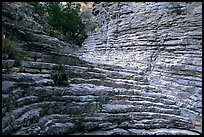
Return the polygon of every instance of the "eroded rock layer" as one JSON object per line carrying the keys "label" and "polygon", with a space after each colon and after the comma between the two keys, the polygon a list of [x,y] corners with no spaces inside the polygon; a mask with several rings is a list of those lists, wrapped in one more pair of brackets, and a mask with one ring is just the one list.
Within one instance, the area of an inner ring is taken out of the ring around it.
{"label": "eroded rock layer", "polygon": [[[26,58],[20,62],[9,58],[6,54],[2,55],[2,134],[25,135],[61,135],[65,134],[110,135],[182,135],[196,135],[202,133],[201,121],[202,115],[201,92],[202,70],[202,50],[201,46],[202,42],[202,20],[201,13],[202,5],[199,3],[180,3],[181,9],[171,9],[171,3],[110,3],[105,7],[106,13],[101,6],[107,3],[100,3],[96,5],[98,15],[104,24],[98,32],[88,37],[84,45],[78,54],[79,58],[73,54],[72,46],[62,41],[60,37],[49,36],[42,28],[46,28],[33,20],[32,7],[26,8],[21,7],[26,3],[3,3],[3,24],[6,36],[15,31],[19,38],[18,45],[20,45],[17,50],[22,55],[26,55]],[[28,10],[25,17],[21,24],[16,25],[15,18],[18,19],[19,12],[15,12],[15,9],[21,9]],[[52,76],[61,73],[61,81],[57,81]],[[34,24],[32,30],[29,24]]]}
{"label": "eroded rock layer", "polygon": [[[98,32],[89,36],[86,41],[81,51],[80,57],[90,62],[99,63],[123,67],[123,70],[127,70],[134,73],[136,72],[140,74],[142,78],[146,78],[148,84],[144,86],[143,84],[132,84],[138,86],[143,89],[146,87],[152,87],[147,90],[149,94],[159,93],[167,97],[172,97],[179,108],[179,115],[201,123],[202,111],[201,97],[202,81],[202,3],[190,3],[182,2],[184,3],[164,2],[160,3],[154,2],[147,2],[135,3],[131,2],[111,3],[107,3],[103,2],[96,5],[94,12],[98,21],[102,26]],[[201,132],[201,124],[198,127]]]}

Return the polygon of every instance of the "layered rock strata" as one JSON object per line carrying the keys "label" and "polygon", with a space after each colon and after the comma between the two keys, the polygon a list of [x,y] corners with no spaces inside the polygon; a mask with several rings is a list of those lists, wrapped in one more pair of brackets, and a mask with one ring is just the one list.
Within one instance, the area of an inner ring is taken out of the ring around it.
{"label": "layered rock strata", "polygon": [[138,73],[142,77],[147,79],[147,85],[137,84],[133,84],[138,86],[150,94],[159,93],[167,97],[171,97],[176,103],[179,108],[179,115],[187,118],[191,121],[196,121],[201,124],[197,127],[201,133],[202,105],[202,91],[201,93],[202,85],[202,7],[201,3],[192,3],[156,2],[146,2],[136,3],[132,2],[108,3],[103,2],[96,5],[95,9],[93,11],[101,26],[100,30],[96,33],[89,36],[86,41],[79,55],[81,58],[94,63],[99,63],[122,67],[124,71],[125,69],[133,73]]}
{"label": "layered rock strata", "polygon": [[[20,8],[24,3],[6,3],[3,6],[3,25],[8,35],[14,31],[18,34],[19,38],[18,45],[18,52],[27,57],[16,66],[16,60],[10,59],[6,55],[2,56],[2,134],[23,135],[66,135],[68,134],[97,135],[196,135],[202,133],[201,122],[202,113],[201,96],[201,83],[202,79],[201,74],[202,39],[201,24],[202,20],[201,13],[202,5],[195,3],[188,3],[183,6],[184,13],[177,15],[167,12],[164,7],[170,5],[170,3],[109,3],[108,8],[116,8],[115,12],[122,13],[117,18],[113,16],[108,24],[104,15],[105,23],[97,33],[88,37],[77,57],[71,50],[73,47],[56,37],[51,37],[39,27],[33,27],[36,29],[30,29],[22,25],[16,26],[13,17],[12,12],[15,8]],[[60,83],[56,83],[52,76],[56,73],[61,73],[66,74],[66,78],[61,77],[64,81]],[[177,24],[171,23],[174,19]],[[101,2],[96,6],[100,7]],[[130,18],[134,18],[131,22]],[[63,49],[64,53],[60,53]]]}

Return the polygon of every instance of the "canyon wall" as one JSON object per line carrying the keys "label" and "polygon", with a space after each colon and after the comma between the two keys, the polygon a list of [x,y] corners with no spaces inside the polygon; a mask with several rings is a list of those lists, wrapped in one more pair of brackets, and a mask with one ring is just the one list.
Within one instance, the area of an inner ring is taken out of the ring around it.
{"label": "canyon wall", "polygon": [[[21,61],[10,58],[5,52],[2,56],[2,134],[7,135],[65,135],[69,134],[76,135],[197,135],[202,133],[202,15],[202,4],[200,3],[164,3],[157,3],[107,2],[109,3],[100,2],[95,5],[94,13],[101,27],[97,32],[92,34],[88,37],[79,51],[75,49],[71,44],[64,42],[63,36],[50,36],[47,31],[47,28],[41,24],[30,4],[18,2],[3,3],[2,14],[2,19],[5,37],[15,33],[17,37],[17,52],[24,57]],[[61,78],[56,80],[55,76]]]}
{"label": "canyon wall", "polygon": [[181,3],[169,2],[140,2],[137,3],[131,2],[110,3],[104,2],[96,5],[94,12],[101,26],[100,30],[96,33],[89,36],[86,41],[79,55],[81,58],[91,62],[123,67],[125,69],[136,72],[143,75],[148,81],[148,87],[152,87],[148,91],[149,93],[154,92],[161,93],[168,97],[173,97],[179,107],[181,112],[180,115],[189,119],[201,122],[202,112],[202,106],[201,102],[202,94],[202,18],[202,3],[186,2]]}

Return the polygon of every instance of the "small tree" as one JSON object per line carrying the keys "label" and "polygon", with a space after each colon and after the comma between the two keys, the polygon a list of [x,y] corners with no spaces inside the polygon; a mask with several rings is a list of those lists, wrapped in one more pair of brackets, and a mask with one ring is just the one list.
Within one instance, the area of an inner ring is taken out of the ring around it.
{"label": "small tree", "polygon": [[46,3],[46,2],[42,4],[36,4],[34,5],[38,5],[37,8],[42,16],[44,16],[45,12],[44,12],[45,10],[48,14],[47,20],[49,25],[51,25],[53,29],[58,31],[62,33],[66,38],[66,40],[70,42],[70,41],[80,46],[83,42],[84,40],[87,36],[86,32],[84,30],[84,25],[81,20],[80,13],[79,15],[80,11],[79,6],[71,2],[67,2],[64,6],[62,3],[58,2],[52,2]]}
{"label": "small tree", "polygon": [[52,29],[58,30],[65,36],[67,41],[71,41],[80,46],[86,37],[87,36],[84,30],[84,25],[81,20],[79,13],[80,11],[78,6],[73,3],[69,2],[68,2],[64,5],[63,5],[59,2],[52,2],[47,5],[49,14],[48,23],[54,28]]}

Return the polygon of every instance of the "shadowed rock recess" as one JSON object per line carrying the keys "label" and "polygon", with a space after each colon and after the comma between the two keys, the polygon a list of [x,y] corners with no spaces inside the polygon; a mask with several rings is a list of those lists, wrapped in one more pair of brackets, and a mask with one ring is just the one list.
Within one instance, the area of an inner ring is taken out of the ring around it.
{"label": "shadowed rock recess", "polygon": [[82,48],[77,51],[73,46],[63,41],[63,36],[52,36],[48,35],[47,28],[40,21],[32,6],[26,3],[12,3],[3,3],[2,14],[2,22],[5,36],[15,33],[17,37],[17,50],[19,54],[26,57],[22,60],[18,61],[14,59],[9,59],[7,54],[2,54],[2,134],[23,135],[62,135],[66,134],[83,135],[198,135],[202,133],[202,37],[202,3],[192,2],[181,2],[177,3],[171,2],[139,2],[135,3],[131,2],[101,2],[96,4],[93,8],[93,12],[97,21],[101,27],[97,32],[90,34],[83,44]]}

